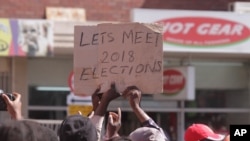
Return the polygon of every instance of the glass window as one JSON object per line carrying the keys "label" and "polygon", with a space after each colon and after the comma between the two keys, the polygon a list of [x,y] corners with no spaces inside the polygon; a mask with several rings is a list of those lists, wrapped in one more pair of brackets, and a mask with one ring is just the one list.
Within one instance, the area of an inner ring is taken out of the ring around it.
{"label": "glass window", "polygon": [[220,108],[225,107],[226,103],[225,93],[227,92],[220,90],[197,90],[196,93],[195,100],[193,101],[187,101],[185,105],[185,107],[194,108]]}
{"label": "glass window", "polygon": [[[234,113],[233,109],[237,108],[242,110],[247,109],[247,108],[249,104],[248,99],[249,101],[249,96],[247,92],[247,90],[197,90],[196,93],[196,99],[193,101],[189,101],[185,102],[185,106],[187,109],[190,108],[197,108],[194,111],[185,113],[185,129],[189,126],[194,123],[202,123],[208,125],[212,127],[214,131],[224,134],[228,133],[229,127],[230,124],[234,124],[237,122],[243,124],[241,123],[247,122],[248,119],[243,116],[238,116],[241,115],[248,115],[245,113]],[[234,108],[228,112],[229,113],[223,111],[223,109],[231,109],[229,108]],[[222,111],[217,111],[219,108]]]}
{"label": "glass window", "polygon": [[[49,89],[45,89],[39,90],[38,87],[34,86],[31,86],[29,89],[29,107],[40,107],[35,110],[29,110],[28,115],[29,113],[29,118],[36,119],[61,119],[65,118],[67,114],[66,111],[67,110],[61,110],[62,108],[60,109],[59,111],[57,107],[64,107],[66,108],[67,104],[66,101],[67,95],[71,92],[68,90],[63,90]],[[55,108],[55,109],[53,108],[54,106]],[[49,109],[48,107],[49,105]]]}

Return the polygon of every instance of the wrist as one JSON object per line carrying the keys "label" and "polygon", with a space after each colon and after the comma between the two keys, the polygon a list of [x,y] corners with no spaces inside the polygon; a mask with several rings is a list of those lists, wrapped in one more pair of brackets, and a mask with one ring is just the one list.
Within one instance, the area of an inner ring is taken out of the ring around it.
{"label": "wrist", "polygon": [[21,114],[17,114],[12,117],[12,118],[16,120],[22,120],[23,118]]}
{"label": "wrist", "polygon": [[133,110],[137,110],[141,109],[140,105],[136,104],[132,106],[131,106]]}
{"label": "wrist", "polygon": [[101,102],[95,111],[94,115],[104,116],[105,115],[109,104],[105,102]]}

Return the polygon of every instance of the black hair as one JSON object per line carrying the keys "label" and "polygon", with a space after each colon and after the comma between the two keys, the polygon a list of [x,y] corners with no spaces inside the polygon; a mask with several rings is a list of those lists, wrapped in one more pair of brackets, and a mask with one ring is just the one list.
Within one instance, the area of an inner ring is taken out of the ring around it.
{"label": "black hair", "polygon": [[57,141],[57,137],[55,133],[50,129],[46,127],[42,126],[38,123],[32,121],[24,120],[20,121],[16,121],[12,120],[13,121],[7,121],[0,126],[0,140],[3,141]]}
{"label": "black hair", "polygon": [[67,117],[62,121],[62,122],[58,131],[59,140],[62,141],[96,141],[98,137],[97,138],[97,133],[96,129],[94,125],[89,118],[81,116],[82,115],[72,115]]}

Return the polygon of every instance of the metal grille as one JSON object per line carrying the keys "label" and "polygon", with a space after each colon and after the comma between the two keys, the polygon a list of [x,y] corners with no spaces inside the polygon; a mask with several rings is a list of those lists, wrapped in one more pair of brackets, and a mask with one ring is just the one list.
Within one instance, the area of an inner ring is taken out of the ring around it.
{"label": "metal grille", "polygon": [[0,89],[1,89],[5,92],[11,92],[11,73],[9,72],[0,72]]}

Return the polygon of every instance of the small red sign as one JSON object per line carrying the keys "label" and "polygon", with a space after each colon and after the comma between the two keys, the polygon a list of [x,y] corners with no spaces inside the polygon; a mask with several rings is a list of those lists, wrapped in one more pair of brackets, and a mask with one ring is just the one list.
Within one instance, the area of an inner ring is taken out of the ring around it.
{"label": "small red sign", "polygon": [[250,37],[250,31],[248,27],[247,26],[237,22],[224,19],[209,17],[177,17],[179,18],[174,18],[166,19],[156,22],[163,24],[163,38],[164,42],[166,42],[176,44],[180,44],[184,46],[198,46],[202,47],[207,46],[219,46],[229,44],[231,44],[245,40]]}
{"label": "small red sign", "polygon": [[173,69],[169,69],[164,71],[164,84],[163,86],[165,95],[166,94],[175,94],[182,90],[185,86],[186,81],[185,78],[181,72],[177,70]]}
{"label": "small red sign", "polygon": [[71,71],[69,76],[68,79],[68,85],[70,89],[71,92],[74,92],[74,73],[75,72]]}

